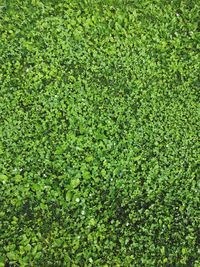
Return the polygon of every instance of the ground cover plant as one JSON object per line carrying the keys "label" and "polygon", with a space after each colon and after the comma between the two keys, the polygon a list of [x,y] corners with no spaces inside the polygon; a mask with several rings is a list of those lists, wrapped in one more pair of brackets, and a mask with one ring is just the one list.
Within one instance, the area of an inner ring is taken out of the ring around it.
{"label": "ground cover plant", "polygon": [[200,212],[199,168],[200,96],[199,64],[200,60],[200,21],[198,0],[169,1],[163,0],[120,1],[37,0],[27,1],[11,0],[0,2],[0,187],[0,266],[83,266],[108,267],[112,266],[181,267],[200,266],[199,232]]}

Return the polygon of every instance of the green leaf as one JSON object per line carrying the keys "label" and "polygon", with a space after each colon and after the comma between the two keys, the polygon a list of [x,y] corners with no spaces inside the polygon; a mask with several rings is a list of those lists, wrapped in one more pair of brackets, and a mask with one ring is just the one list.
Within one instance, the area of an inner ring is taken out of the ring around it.
{"label": "green leaf", "polygon": [[80,179],[76,178],[72,180],[71,181],[71,187],[74,188],[78,187],[80,183]]}
{"label": "green leaf", "polygon": [[67,201],[71,201],[72,198],[72,194],[69,190],[66,194],[65,198]]}
{"label": "green leaf", "polygon": [[5,183],[8,181],[8,177],[5,175],[4,174],[0,174],[0,182]]}
{"label": "green leaf", "polygon": [[90,172],[86,171],[83,173],[83,178],[86,179],[86,180],[91,178],[91,176]]}
{"label": "green leaf", "polygon": [[8,252],[7,255],[8,259],[12,261],[12,260],[16,260],[17,257],[15,253],[13,252]]}

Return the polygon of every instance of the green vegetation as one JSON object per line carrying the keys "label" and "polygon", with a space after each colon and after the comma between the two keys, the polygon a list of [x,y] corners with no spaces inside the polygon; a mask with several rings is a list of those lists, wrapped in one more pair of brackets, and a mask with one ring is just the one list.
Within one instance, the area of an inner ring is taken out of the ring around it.
{"label": "green vegetation", "polygon": [[199,225],[200,219],[200,179],[200,101],[200,12],[198,0],[157,0],[125,1],[54,0],[1,1],[0,8],[0,187],[0,266],[18,266],[115,267],[163,267],[200,267]]}

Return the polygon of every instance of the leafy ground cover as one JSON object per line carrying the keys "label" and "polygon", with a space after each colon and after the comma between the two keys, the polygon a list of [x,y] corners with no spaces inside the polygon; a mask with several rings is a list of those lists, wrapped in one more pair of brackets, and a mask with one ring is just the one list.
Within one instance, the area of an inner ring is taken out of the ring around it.
{"label": "leafy ground cover", "polygon": [[151,1],[145,0],[138,1],[106,0],[92,1],[61,0],[44,1],[38,0],[14,1],[1,1],[0,16],[0,179],[1,186],[0,195],[1,206],[0,213],[0,266],[93,266],[97,267],[124,266],[143,266],[147,267],[164,266],[200,267],[199,233],[200,211],[199,169],[200,97],[199,64],[200,60],[200,21],[198,0]]}

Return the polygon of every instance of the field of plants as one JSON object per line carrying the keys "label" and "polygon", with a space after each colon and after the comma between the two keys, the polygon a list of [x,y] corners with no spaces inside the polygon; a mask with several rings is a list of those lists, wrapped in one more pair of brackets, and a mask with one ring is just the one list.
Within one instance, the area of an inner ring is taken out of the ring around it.
{"label": "field of plants", "polygon": [[179,267],[200,267],[200,80],[200,0],[95,0],[0,0],[0,267]]}

